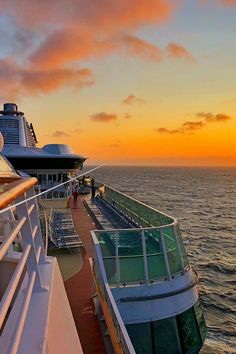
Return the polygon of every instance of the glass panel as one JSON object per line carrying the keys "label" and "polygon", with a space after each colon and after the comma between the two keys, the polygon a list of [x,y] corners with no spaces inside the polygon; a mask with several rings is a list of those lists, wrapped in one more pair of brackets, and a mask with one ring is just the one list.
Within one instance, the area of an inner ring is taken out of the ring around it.
{"label": "glass panel", "polygon": [[116,232],[110,232],[102,231],[97,233],[96,234],[96,235],[99,241],[103,257],[104,256],[115,256],[116,252],[115,245]]}
{"label": "glass panel", "polygon": [[169,318],[153,322],[152,324],[153,328],[154,345],[155,347],[153,353],[164,354],[168,353],[169,354],[180,354],[182,353],[181,346],[179,339],[177,326],[175,317],[171,317],[173,318]]}
{"label": "glass panel", "polygon": [[144,230],[145,234],[146,252],[148,254],[150,254],[162,252],[162,247],[160,239],[160,229],[154,229],[150,230]]}
{"label": "glass panel", "polygon": [[129,257],[121,257],[119,258],[120,266],[120,282],[138,282],[143,281],[145,280],[144,273],[144,265],[143,256],[131,256]]}
{"label": "glass panel", "polygon": [[116,269],[115,266],[115,258],[103,258],[103,260],[105,268],[108,281],[111,284],[113,284],[117,282],[117,280],[115,276]]}
{"label": "glass panel", "polygon": [[138,255],[143,255],[141,231],[134,231],[131,229],[123,231],[119,231],[118,236],[118,242],[119,256]]}
{"label": "glass panel", "polygon": [[179,252],[176,244],[174,228],[172,227],[166,227],[162,229],[162,230],[165,242],[168,259],[171,274],[173,274],[182,271],[182,265]]}
{"label": "glass panel", "polygon": [[143,227],[153,226],[166,225],[172,223],[174,220],[164,214],[160,213],[157,211],[121,193],[117,192],[106,186],[105,191],[105,198],[115,206],[118,206],[120,210],[121,210],[128,216]]}
{"label": "glass panel", "polygon": [[175,231],[177,236],[180,249],[181,254],[182,256],[184,267],[188,266],[189,264],[187,256],[184,245],[182,237],[180,231],[178,224],[176,225],[175,226]]}
{"label": "glass panel", "polygon": [[148,271],[149,281],[164,277],[165,277],[168,275],[165,267],[165,263],[163,254],[156,254],[154,255],[148,255],[147,258]]}
{"label": "glass panel", "polygon": [[145,230],[145,235],[146,249],[147,257],[148,271],[149,281],[167,276],[167,271],[165,266],[165,262],[162,247],[162,245],[160,241],[160,230],[158,229],[155,229],[151,230]]}
{"label": "glass panel", "polygon": [[138,324],[134,324],[126,325],[127,330],[135,350],[136,354],[152,354],[154,353],[152,340],[151,327],[150,323],[140,323]]}
{"label": "glass panel", "polygon": [[180,339],[181,341],[183,352],[187,354],[191,354],[198,353],[202,345],[202,339],[201,339],[197,323],[195,316],[194,308],[193,307],[188,310],[177,316],[177,321]]}

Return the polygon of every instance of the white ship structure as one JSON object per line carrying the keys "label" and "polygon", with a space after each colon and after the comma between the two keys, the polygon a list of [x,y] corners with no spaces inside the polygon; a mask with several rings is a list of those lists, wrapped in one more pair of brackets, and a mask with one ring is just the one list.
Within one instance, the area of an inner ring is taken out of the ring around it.
{"label": "white ship structure", "polygon": [[[0,157],[0,354],[75,354],[79,353],[172,354],[191,354],[198,353],[203,345],[206,335],[206,327],[200,303],[197,287],[198,275],[191,266],[187,257],[177,220],[126,195],[108,186],[99,184],[95,199],[88,196],[80,196],[78,202],[66,201],[70,209],[64,214],[53,209],[54,198],[52,194],[50,213],[45,212],[46,240],[51,235],[60,246],[72,253],[75,246],[82,250],[83,268],[68,281],[63,282],[56,258],[48,256],[42,236],[35,186],[39,184],[37,177],[44,186],[53,182],[53,173],[57,176],[55,180],[59,191],[64,180],[68,185],[72,184],[71,180],[66,181],[63,175],[77,174],[85,159],[66,148],[59,145],[47,145],[41,149],[36,148],[36,139],[33,127],[29,125],[23,115],[14,104],[5,104],[0,117],[0,130],[5,138],[6,144]],[[14,170],[22,170],[32,176],[22,176]],[[5,157],[10,160],[15,169],[9,163]]]}

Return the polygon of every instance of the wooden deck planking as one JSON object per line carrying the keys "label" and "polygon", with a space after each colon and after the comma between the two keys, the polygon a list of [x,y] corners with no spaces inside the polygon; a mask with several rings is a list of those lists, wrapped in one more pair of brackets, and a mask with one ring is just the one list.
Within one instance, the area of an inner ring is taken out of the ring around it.
{"label": "wooden deck planking", "polygon": [[83,243],[86,252],[83,256],[83,265],[81,271],[69,279],[65,281],[65,287],[72,311],[83,350],[85,354],[90,354],[97,353],[101,354],[106,353],[98,319],[96,315],[95,315],[93,302],[91,298],[95,290],[93,279],[89,262],[89,258],[93,257],[93,246],[90,231],[96,229],[82,202],[82,198],[79,197],[75,209],[72,201],[71,203],[71,210],[75,227]]}

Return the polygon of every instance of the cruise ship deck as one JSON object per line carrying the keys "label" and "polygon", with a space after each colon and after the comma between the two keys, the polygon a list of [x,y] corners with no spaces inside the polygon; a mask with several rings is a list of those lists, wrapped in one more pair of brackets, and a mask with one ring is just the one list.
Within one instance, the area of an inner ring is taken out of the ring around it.
{"label": "cruise ship deck", "polygon": [[105,353],[105,349],[98,318],[96,315],[93,301],[93,297],[95,292],[95,287],[93,281],[89,259],[93,257],[93,245],[90,233],[91,230],[94,230],[95,226],[84,205],[81,197],[79,197],[76,205],[74,206],[72,200],[70,205],[75,227],[83,243],[85,251],[83,255],[83,265],[81,271],[69,279],[65,281],[65,287],[73,315],[84,353],[87,354],[97,353],[101,354]]}

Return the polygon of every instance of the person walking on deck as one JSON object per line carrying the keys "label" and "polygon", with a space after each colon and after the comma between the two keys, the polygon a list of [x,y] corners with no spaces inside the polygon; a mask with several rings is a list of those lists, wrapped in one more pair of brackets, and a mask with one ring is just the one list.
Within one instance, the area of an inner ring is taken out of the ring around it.
{"label": "person walking on deck", "polygon": [[78,193],[77,189],[75,189],[72,194],[73,198],[74,205],[75,207],[77,203]]}
{"label": "person walking on deck", "polygon": [[95,185],[95,181],[93,177],[91,180],[91,197],[92,199],[95,198],[95,194],[96,190]]}

